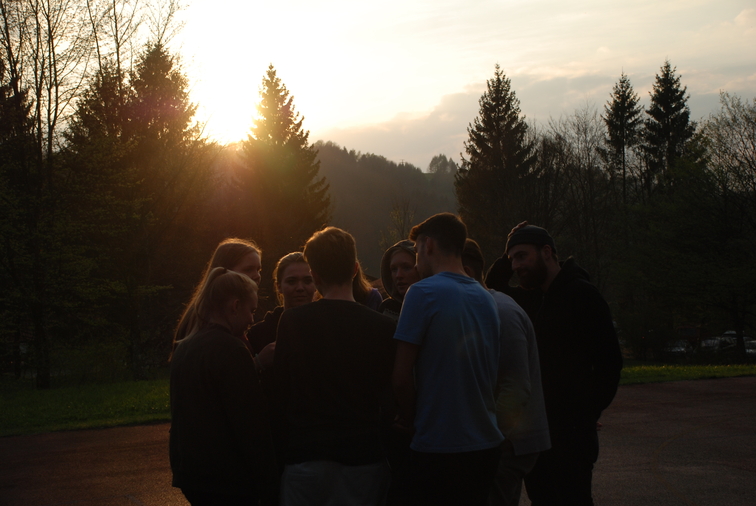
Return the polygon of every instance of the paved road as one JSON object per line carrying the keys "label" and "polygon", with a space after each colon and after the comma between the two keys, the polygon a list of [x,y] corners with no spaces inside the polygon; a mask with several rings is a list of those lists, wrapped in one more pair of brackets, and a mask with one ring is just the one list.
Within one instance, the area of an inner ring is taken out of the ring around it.
{"label": "paved road", "polygon": [[[594,495],[598,506],[619,505],[707,506],[711,505],[750,506],[756,504],[756,377],[680,382],[621,387],[615,401],[602,418],[601,453],[594,477]],[[167,457],[168,424],[68,432],[6,438],[0,438],[0,506],[183,506],[187,504],[180,492],[170,487],[170,473]]]}

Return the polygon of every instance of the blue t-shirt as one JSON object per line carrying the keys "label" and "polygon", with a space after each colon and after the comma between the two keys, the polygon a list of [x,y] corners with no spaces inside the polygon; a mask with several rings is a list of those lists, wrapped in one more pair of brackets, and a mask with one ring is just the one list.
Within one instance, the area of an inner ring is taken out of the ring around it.
{"label": "blue t-shirt", "polygon": [[496,385],[500,346],[499,334],[500,325],[497,308],[491,295],[476,281],[466,276],[449,272],[442,272],[413,284],[406,294],[395,335],[396,339],[421,346],[415,366],[415,378],[417,393],[416,410],[414,426],[416,431],[411,444],[413,451],[434,453],[454,453],[482,450],[498,446],[504,439],[496,424],[494,391]]}

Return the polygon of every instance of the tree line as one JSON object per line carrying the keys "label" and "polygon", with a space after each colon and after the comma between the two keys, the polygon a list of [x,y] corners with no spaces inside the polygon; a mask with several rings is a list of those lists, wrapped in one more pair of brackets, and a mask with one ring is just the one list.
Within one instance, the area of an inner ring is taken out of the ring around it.
{"label": "tree line", "polygon": [[[174,326],[216,244],[227,237],[253,238],[263,250],[263,270],[270,272],[278,257],[299,248],[314,231],[330,223],[350,230],[357,239],[361,262],[374,277],[384,248],[405,236],[412,225],[437,212],[458,210],[491,261],[502,253],[507,231],[523,218],[552,230],[562,251],[574,254],[613,304],[623,336],[668,336],[682,323],[726,322],[742,334],[752,320],[751,262],[755,206],[754,105],[723,93],[721,112],[697,126],[690,121],[685,89],[669,63],[661,68],[648,111],[642,111],[628,78],[621,76],[602,115],[589,107],[541,127],[527,124],[508,80],[498,67],[481,100],[480,116],[472,122],[461,165],[439,153],[425,170],[321,141],[312,144],[290,93],[271,64],[262,78],[257,116],[245,141],[225,147],[208,141],[196,119],[179,57],[169,49],[176,24],[177,5],[171,0],[148,4],[122,0],[0,0],[0,349],[3,371],[22,375],[22,364],[34,372],[38,388],[49,388],[55,373],[85,381],[148,377],[167,360]],[[275,304],[270,276],[263,274],[261,311]]]}
{"label": "tree line", "polygon": [[177,5],[171,0],[149,5],[128,1],[0,0],[0,252],[0,302],[3,372],[12,364],[18,376],[23,362],[33,370],[38,388],[48,388],[55,372],[80,377],[124,374],[137,379],[146,377],[166,360],[175,323],[215,245],[226,236],[253,237],[273,262],[283,253],[299,249],[306,238],[329,221],[331,209],[328,184],[318,175],[319,163],[290,95],[271,65],[261,83],[259,113],[247,139],[233,151],[208,141],[194,117],[196,106],[189,101],[188,82],[177,57],[167,47],[176,26]]}
{"label": "tree line", "polygon": [[698,124],[690,120],[687,89],[668,60],[657,73],[647,109],[643,109],[628,77],[622,73],[601,113],[589,105],[542,127],[527,123],[510,82],[498,65],[479,103],[479,115],[469,127],[461,166],[455,181],[459,211],[490,260],[503,253],[508,230],[524,219],[551,230],[561,254],[574,255],[612,304],[620,335],[639,357],[658,355],[666,343],[685,334],[693,344],[726,328],[737,331],[737,356],[745,358],[743,335],[753,329],[756,292],[754,263],[756,232],[756,103],[722,92],[719,111]]}

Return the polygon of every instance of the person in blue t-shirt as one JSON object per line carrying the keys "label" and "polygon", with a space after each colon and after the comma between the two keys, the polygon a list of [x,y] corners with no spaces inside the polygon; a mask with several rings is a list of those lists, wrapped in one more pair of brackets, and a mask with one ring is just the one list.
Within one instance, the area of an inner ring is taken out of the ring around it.
{"label": "person in blue t-shirt", "polygon": [[485,504],[499,460],[503,438],[496,421],[494,392],[496,384],[500,345],[498,310],[492,297],[478,282],[466,276],[461,259],[467,233],[465,224],[454,214],[442,213],[433,216],[412,229],[409,238],[416,242],[418,271],[422,279],[407,291],[395,335],[398,342],[393,381],[399,412],[398,426],[414,431],[410,475],[410,504]]}

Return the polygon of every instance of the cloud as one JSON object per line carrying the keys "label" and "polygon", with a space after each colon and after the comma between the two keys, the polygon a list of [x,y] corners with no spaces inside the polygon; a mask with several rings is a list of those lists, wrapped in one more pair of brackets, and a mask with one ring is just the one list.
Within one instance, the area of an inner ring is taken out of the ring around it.
{"label": "cloud", "polygon": [[[437,105],[429,112],[403,112],[384,122],[350,128],[336,128],[313,132],[310,139],[329,140],[349,149],[378,154],[397,162],[406,161],[425,170],[434,155],[444,154],[459,163],[460,153],[464,151],[464,142],[468,139],[467,128],[479,113],[478,101],[485,89],[485,82],[467,85],[463,91],[443,96]],[[521,111],[529,121],[546,128],[550,119],[570,114],[586,106],[595,107],[602,112],[620,72],[615,76],[592,74],[558,77],[547,79],[534,75],[516,75],[511,77],[512,87],[520,102]],[[683,74],[683,85],[688,87],[691,116],[694,120],[704,118],[718,109],[719,89],[742,94],[748,98],[754,89],[753,76],[739,86],[719,88],[710,82],[727,83],[728,72],[724,70],[716,78],[693,71]],[[642,75],[629,75],[643,107],[647,106],[655,74],[656,70]]]}
{"label": "cloud", "polygon": [[336,128],[313,133],[311,137],[335,142],[339,145],[365,153],[369,152],[381,155],[396,162],[405,161],[426,170],[432,157],[440,153],[452,157],[455,161],[459,162],[463,144],[467,137],[467,125],[472,122],[477,113],[478,107],[477,103],[482,93],[482,86],[477,89],[469,89],[463,92],[443,96],[438,104],[428,113],[403,112],[398,114],[388,121],[380,123],[351,128]]}
{"label": "cloud", "polygon": [[756,9],[752,8],[747,8],[742,11],[735,17],[734,21],[735,25],[744,29],[745,33],[750,35],[756,32]]}

